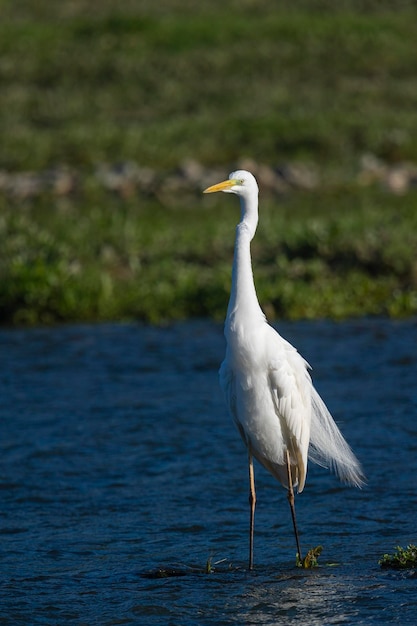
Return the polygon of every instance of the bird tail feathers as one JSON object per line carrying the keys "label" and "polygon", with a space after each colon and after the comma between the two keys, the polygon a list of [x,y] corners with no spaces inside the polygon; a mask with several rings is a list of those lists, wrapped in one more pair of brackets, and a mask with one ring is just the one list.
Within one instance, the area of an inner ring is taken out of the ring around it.
{"label": "bird tail feathers", "polygon": [[313,387],[312,392],[312,405],[311,428],[309,454],[309,458],[314,462],[322,466],[333,470],[341,481],[353,486],[360,487],[364,486],[365,478],[361,466],[339,429],[323,401],[315,389]]}

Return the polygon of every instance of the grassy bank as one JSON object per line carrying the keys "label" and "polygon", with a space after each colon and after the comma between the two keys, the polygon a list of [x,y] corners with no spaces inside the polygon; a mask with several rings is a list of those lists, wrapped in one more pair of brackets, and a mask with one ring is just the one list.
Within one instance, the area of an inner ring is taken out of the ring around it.
{"label": "grassy bank", "polygon": [[[30,205],[2,204],[0,231],[2,241],[0,307],[3,323],[42,323],[71,320],[141,319],[153,322],[197,316],[223,317],[227,304],[233,248],[234,229],[239,213],[236,198],[222,195],[217,198],[197,197],[184,208],[167,208],[157,204],[139,204],[136,198],[124,200],[95,190],[72,202],[65,198],[52,204],[47,196]],[[415,255],[415,234],[417,230],[416,192],[397,198],[376,190],[338,191],[298,193],[265,202],[261,208],[261,222],[253,247],[254,269],[260,302],[270,317],[309,318],[326,316],[338,318],[368,314],[402,316],[417,313],[417,267]]]}
{"label": "grassy bank", "polygon": [[45,323],[57,321],[138,318],[154,322],[199,315],[222,318],[227,304],[234,229],[238,211],[231,197],[208,199],[197,194],[198,179],[191,193],[177,188],[175,194],[142,193],[136,188],[124,197],[98,185],[93,173],[104,164],[132,161],[162,177],[191,157],[205,166],[231,167],[244,156],[267,164],[304,163],[318,171],[320,183],[310,190],[264,197],[259,231],[253,249],[259,297],[269,315],[290,317],[345,316],[367,314],[411,315],[417,312],[415,189],[400,196],[385,193],[378,185],[358,186],[357,168],[363,153],[371,153],[386,163],[417,162],[417,8],[409,2],[335,2],[209,1],[186,3],[175,0],[89,3],[85,0],[68,3],[29,0],[24,3],[2,2],[0,26],[0,170],[9,175],[69,166],[86,182],[62,193],[42,192],[33,197],[11,193],[0,174],[0,323]]}
{"label": "grassy bank", "polygon": [[417,160],[417,145],[414,138],[417,125],[417,8],[412,3],[360,1],[344,2],[220,2],[187,3],[164,0],[160,2],[94,3],[94,8],[85,0],[74,3],[29,2],[23,3],[2,2],[4,17],[0,22],[1,132],[0,169],[35,169],[48,167],[58,162],[89,167],[100,161],[130,159],[158,168],[175,166],[183,159],[191,156],[206,164],[230,163],[246,155],[264,162],[299,159],[318,161],[325,167],[350,167],[364,150],[384,158]]}

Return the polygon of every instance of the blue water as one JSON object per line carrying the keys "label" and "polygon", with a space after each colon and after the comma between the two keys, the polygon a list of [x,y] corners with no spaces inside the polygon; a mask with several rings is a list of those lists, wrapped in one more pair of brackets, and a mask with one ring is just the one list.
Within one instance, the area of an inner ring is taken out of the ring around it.
{"label": "blue water", "polygon": [[[417,572],[381,570],[377,562],[382,554],[417,541],[417,321],[358,320],[346,323],[284,323],[278,327],[312,365],[315,383],[363,465],[369,482],[364,490],[343,487],[332,474],[310,464],[306,490],[295,499],[303,549],[324,545],[319,568],[304,571],[295,568],[295,548],[285,491],[260,466],[256,467],[257,497],[254,573],[247,572],[248,495],[246,451],[227,414],[216,375],[225,348],[221,325],[200,321],[160,329],[134,325],[79,326],[61,328],[0,331],[1,367],[0,380],[0,624],[84,625],[143,624],[147,625],[298,624],[417,624]],[[214,569],[209,575],[203,571],[209,558]],[[164,578],[155,577],[158,571],[171,575]]]}

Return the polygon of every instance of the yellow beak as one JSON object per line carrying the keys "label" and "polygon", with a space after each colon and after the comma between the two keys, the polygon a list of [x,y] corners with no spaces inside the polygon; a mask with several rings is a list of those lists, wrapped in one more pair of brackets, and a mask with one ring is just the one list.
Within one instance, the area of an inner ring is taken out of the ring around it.
{"label": "yellow beak", "polygon": [[236,184],[236,180],[232,179],[229,179],[209,187],[202,192],[205,193],[211,193],[221,191],[228,189],[232,187]]}

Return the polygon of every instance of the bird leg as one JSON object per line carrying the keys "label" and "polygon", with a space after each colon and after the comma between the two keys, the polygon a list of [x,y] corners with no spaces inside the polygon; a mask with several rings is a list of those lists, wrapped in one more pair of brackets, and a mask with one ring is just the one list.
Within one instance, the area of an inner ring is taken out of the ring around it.
{"label": "bird leg", "polygon": [[299,561],[302,561],[298,532],[295,511],[294,492],[293,488],[291,471],[290,456],[288,449],[287,448],[286,455],[286,460],[288,479],[288,499],[290,506],[292,519],[297,548]]}
{"label": "bird leg", "polygon": [[254,474],[253,459],[250,447],[248,453],[249,477],[249,483],[250,489],[249,493],[250,515],[249,540],[249,570],[253,570],[253,554],[254,532],[254,520],[256,500],[256,496]]}

